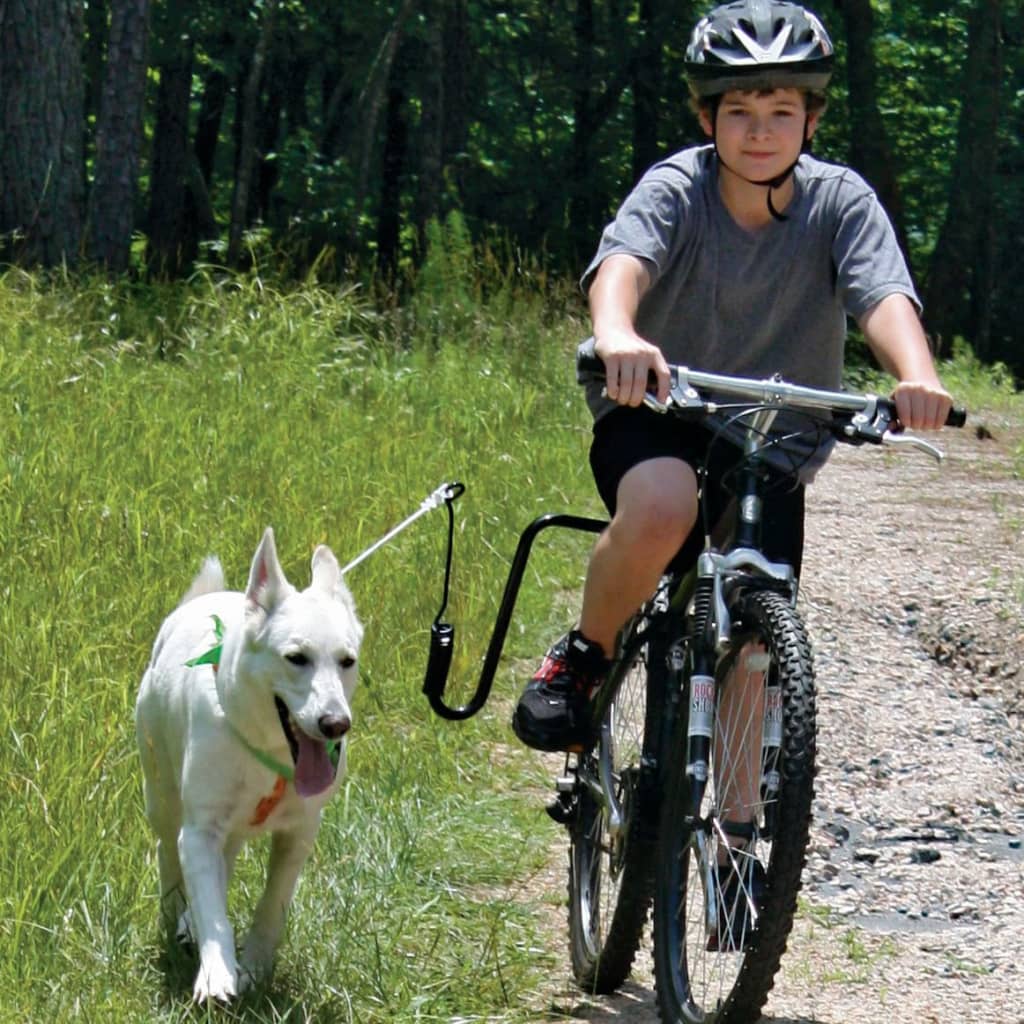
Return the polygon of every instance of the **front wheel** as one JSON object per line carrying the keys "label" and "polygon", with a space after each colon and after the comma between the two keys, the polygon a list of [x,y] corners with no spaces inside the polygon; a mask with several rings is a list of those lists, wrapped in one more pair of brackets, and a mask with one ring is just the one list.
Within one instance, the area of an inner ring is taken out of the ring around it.
{"label": "front wheel", "polygon": [[[766,590],[742,594],[730,609],[734,621],[729,653],[720,659],[715,671],[715,709],[705,786],[695,786],[682,758],[669,781],[661,821],[654,908],[654,951],[657,998],[662,1020],[668,1024],[747,1024],[758,1020],[778,970],[795,915],[811,820],[816,747],[815,688],[810,646],[801,620],[785,597]],[[686,722],[676,749],[686,750]],[[701,793],[700,806],[694,807],[694,793]]]}

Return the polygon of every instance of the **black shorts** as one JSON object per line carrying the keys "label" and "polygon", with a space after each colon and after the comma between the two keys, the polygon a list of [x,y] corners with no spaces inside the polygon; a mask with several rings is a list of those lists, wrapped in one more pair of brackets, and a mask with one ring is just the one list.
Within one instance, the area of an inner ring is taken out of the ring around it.
{"label": "black shorts", "polygon": [[[595,424],[590,456],[591,468],[601,497],[611,514],[615,514],[617,488],[624,475],[635,465],[654,458],[669,457],[681,459],[697,470],[706,468],[706,476],[701,478],[702,500],[700,518],[672,563],[674,568],[684,569],[694,564],[704,547],[705,515],[712,528],[733,497],[728,487],[730,473],[742,462],[742,452],[731,442],[718,438],[703,423],[688,423],[642,406],[637,408],[623,406],[612,410]],[[763,550],[768,559],[789,562],[799,576],[802,558],[804,529],[804,486],[781,474],[773,474],[764,494],[762,537]]]}

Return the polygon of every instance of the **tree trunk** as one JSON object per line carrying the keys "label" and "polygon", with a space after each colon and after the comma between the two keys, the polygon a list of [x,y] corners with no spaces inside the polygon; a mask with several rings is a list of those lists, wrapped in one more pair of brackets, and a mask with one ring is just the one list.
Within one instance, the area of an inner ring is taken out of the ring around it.
{"label": "tree trunk", "polygon": [[191,240],[195,233],[187,230],[186,192],[191,160],[189,149],[189,111],[193,62],[193,40],[187,36],[174,40],[175,49],[158,67],[159,83],[150,178],[149,208],[147,218],[148,242],[146,260],[150,272],[158,277],[176,277],[187,267],[195,255]]}
{"label": "tree trunk", "polygon": [[844,18],[847,44],[847,69],[849,116],[849,162],[874,188],[894,225],[901,248],[909,262],[909,249],[906,238],[904,211],[896,170],[878,102],[877,86],[877,68],[873,46],[874,19],[870,0],[835,0]]}
{"label": "tree trunk", "polygon": [[128,268],[136,204],[138,174],[143,133],[143,113],[147,68],[148,0],[112,0],[107,63],[96,147],[96,171],[89,203],[88,239],[90,257],[117,273]]}
{"label": "tree trunk", "polygon": [[226,74],[218,68],[213,68],[205,79],[199,109],[195,133],[194,149],[200,170],[208,188],[212,185],[213,172],[223,116],[230,90],[230,83]]}
{"label": "tree trunk", "polygon": [[402,216],[401,189],[402,175],[406,161],[408,145],[408,127],[404,75],[392,75],[389,83],[385,113],[385,135],[381,169],[380,205],[377,221],[377,267],[386,282],[393,283],[398,266]]}
{"label": "tree trunk", "polygon": [[472,100],[469,94],[470,66],[474,59],[469,32],[469,18],[466,0],[449,0],[445,5],[443,37],[444,67],[443,89],[444,97],[443,149],[445,170],[454,172],[456,182],[459,182],[459,168],[467,145],[471,116],[470,111]]}
{"label": "tree trunk", "polygon": [[590,184],[591,147],[596,126],[593,115],[593,63],[595,44],[593,0],[577,0],[574,19],[574,40],[576,77],[574,91],[574,117],[568,178],[569,192],[569,235],[570,255],[574,263],[579,263],[583,255],[594,243],[593,204],[593,191]]}
{"label": "tree trunk", "polygon": [[659,156],[659,106],[662,94],[662,58],[663,24],[661,0],[641,0],[640,7],[641,30],[633,73],[633,181],[637,181]]}
{"label": "tree trunk", "polygon": [[442,14],[438,0],[432,0],[426,8],[425,41],[421,46],[419,56],[419,93],[422,100],[419,122],[419,138],[418,185],[413,214],[421,248],[425,245],[425,229],[430,220],[439,216],[443,190],[443,138],[445,114],[444,77],[445,56],[443,51]]}
{"label": "tree trunk", "polygon": [[[350,228],[350,244],[355,245],[369,184],[370,170],[377,137],[377,127],[391,76],[392,66],[404,33],[405,22],[412,13],[417,0],[402,0],[394,22],[378,51],[364,88],[354,104],[345,138],[359,139],[352,149],[357,153],[353,216]],[[329,113],[335,104],[332,96]],[[353,129],[358,124],[358,132]]]}
{"label": "tree trunk", "polygon": [[283,115],[289,84],[290,54],[273,52],[268,55],[266,82],[266,101],[258,108],[258,121],[256,132],[258,149],[255,159],[254,186],[249,204],[248,219],[260,219],[265,223],[269,220],[271,209],[271,197],[278,180],[280,166],[277,160],[267,158],[277,152],[281,142]]}
{"label": "tree trunk", "polygon": [[108,26],[109,4],[104,0],[89,0],[85,10],[85,44],[83,52],[84,70],[84,112],[86,127],[91,122],[98,125],[101,112],[101,101],[104,84],[105,57],[108,40]]}
{"label": "tree trunk", "polygon": [[959,94],[961,101],[956,153],[954,158],[946,216],[931,259],[925,298],[925,323],[935,339],[939,355],[950,355],[954,338],[959,334],[970,342],[981,359],[987,355],[990,338],[991,306],[990,288],[994,273],[994,232],[990,229],[994,214],[994,187],[1003,60],[1000,0],[977,0],[970,17],[964,74]]}
{"label": "tree trunk", "polygon": [[627,51],[618,63],[600,76],[605,82],[602,91],[594,90],[598,76],[593,62],[597,51],[593,0],[577,0],[574,19],[575,84],[574,93],[574,121],[567,173],[569,192],[569,254],[576,266],[592,252],[603,221],[606,197],[595,187],[594,143],[598,132],[614,112],[625,90],[634,79],[637,57],[636,51]]}
{"label": "tree trunk", "polygon": [[84,110],[82,62],[83,14],[81,0],[1,0],[0,5],[0,257],[26,265],[52,266],[78,261],[84,210]]}
{"label": "tree trunk", "polygon": [[227,256],[228,265],[234,267],[240,264],[243,233],[246,226],[249,196],[256,155],[256,133],[257,113],[263,69],[273,30],[276,0],[266,0],[263,13],[263,23],[246,80],[242,102],[242,112],[235,185],[233,194]]}

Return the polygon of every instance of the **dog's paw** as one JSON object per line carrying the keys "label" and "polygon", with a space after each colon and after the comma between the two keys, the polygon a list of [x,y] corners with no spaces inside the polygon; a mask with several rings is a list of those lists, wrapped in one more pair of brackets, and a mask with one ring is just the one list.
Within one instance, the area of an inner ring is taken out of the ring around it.
{"label": "dog's paw", "polygon": [[259,941],[251,934],[246,941],[240,959],[240,976],[245,987],[252,983],[258,983],[269,979],[273,971],[274,949]]}
{"label": "dog's paw", "polygon": [[238,994],[238,984],[235,972],[229,969],[223,964],[209,965],[201,964],[194,986],[193,995],[195,1002],[202,1004],[211,999],[224,1003],[228,1002]]}

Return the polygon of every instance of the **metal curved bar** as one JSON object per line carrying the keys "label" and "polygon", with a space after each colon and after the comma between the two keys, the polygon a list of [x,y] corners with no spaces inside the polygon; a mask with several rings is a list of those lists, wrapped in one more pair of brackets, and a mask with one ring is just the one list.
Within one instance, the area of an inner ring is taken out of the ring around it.
{"label": "metal curved bar", "polygon": [[454,707],[445,702],[444,697],[452,651],[453,629],[449,625],[444,632],[436,631],[432,634],[432,648],[422,689],[435,713],[448,720],[462,720],[470,718],[482,709],[489,697],[522,580],[534,540],[543,531],[550,528],[563,528],[582,532],[600,533],[608,526],[607,521],[566,514],[547,514],[533,521],[522,533],[512,562],[495,624],[475,692],[465,705]]}

